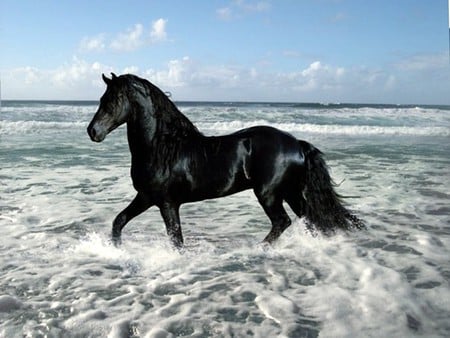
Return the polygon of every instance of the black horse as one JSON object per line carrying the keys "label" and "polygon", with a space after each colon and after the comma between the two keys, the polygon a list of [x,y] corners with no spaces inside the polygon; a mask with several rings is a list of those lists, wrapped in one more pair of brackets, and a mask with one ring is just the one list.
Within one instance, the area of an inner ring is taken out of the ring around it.
{"label": "black horse", "polygon": [[88,133],[93,142],[102,142],[107,134],[123,123],[127,123],[128,142],[131,153],[131,177],[137,194],[133,201],[114,220],[112,230],[113,242],[119,243],[123,227],[133,218],[154,205],[158,206],[165,223],[167,232],[173,244],[177,247],[184,245],[179,214],[180,204],[225,196],[252,188],[259,202],[272,223],[271,232],[265,237],[264,242],[273,243],[292,222],[282,205],[284,200],[298,217],[305,217],[309,228],[315,228],[328,234],[337,229],[363,228],[363,223],[343,206],[338,195],[334,190],[332,181],[320,151],[309,143],[297,139],[289,134],[271,127],[261,126],[241,130],[229,135],[208,137],[203,135],[177,108],[161,90],[146,80],[133,75],[122,75],[118,77],[113,74],[111,79],[101,75],[108,88],[100,100],[99,108],[88,128]]}

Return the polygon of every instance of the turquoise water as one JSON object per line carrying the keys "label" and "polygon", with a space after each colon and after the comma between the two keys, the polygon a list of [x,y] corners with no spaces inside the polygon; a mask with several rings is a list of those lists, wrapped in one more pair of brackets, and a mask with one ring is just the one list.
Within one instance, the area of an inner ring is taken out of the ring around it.
{"label": "turquoise water", "polygon": [[450,335],[450,197],[450,111],[448,107],[238,103],[180,103],[179,108],[207,135],[230,133],[241,128],[262,124],[275,126],[312,143],[324,152],[339,193],[347,197],[346,202],[368,225],[368,231],[325,237],[314,237],[306,231],[304,222],[298,218],[271,249],[258,244],[270,230],[270,224],[251,191],[219,199],[184,205],[180,211],[187,249],[183,255],[171,249],[158,209],[151,209],[128,224],[123,233],[123,246],[117,249],[108,242],[112,220],[135,195],[129,175],[129,156],[125,128],[119,128],[98,145],[90,141],[85,130],[97,107],[97,102],[2,102],[0,118],[0,223],[2,230],[0,245],[0,337],[30,336],[193,337],[357,337],[446,337]]}

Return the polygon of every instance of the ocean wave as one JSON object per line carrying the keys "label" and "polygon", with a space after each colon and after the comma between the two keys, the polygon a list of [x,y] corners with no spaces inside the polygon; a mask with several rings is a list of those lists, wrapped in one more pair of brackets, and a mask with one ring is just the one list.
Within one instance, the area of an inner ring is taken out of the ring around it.
{"label": "ocean wave", "polygon": [[401,135],[434,136],[450,136],[450,128],[434,126],[426,127],[375,126],[370,125],[339,125],[333,124],[327,125],[303,123],[305,124],[293,123],[270,123],[265,120],[256,120],[254,121],[245,121],[216,122],[198,123],[197,126],[200,130],[211,130],[225,132],[230,132],[249,127],[261,125],[268,125],[285,131],[292,132],[327,134],[358,135]]}
{"label": "ocean wave", "polygon": [[29,134],[32,133],[41,133],[50,131],[59,132],[63,130],[86,128],[88,123],[83,121],[75,122],[58,122],[36,121],[0,121],[0,135],[9,135],[25,133]]}
{"label": "ocean wave", "polygon": [[[232,121],[206,122],[200,122],[196,124],[200,131],[204,131],[208,133],[217,132],[225,133],[232,132],[242,129],[260,125],[268,125],[288,132],[301,133],[331,134],[342,135],[388,135],[433,136],[450,136],[450,129],[446,127],[434,126],[421,127],[399,126],[350,125],[326,124],[294,123],[272,123],[266,120],[243,121],[237,120]],[[89,123],[85,121],[61,122],[35,121],[0,121],[0,135],[8,135],[26,133],[40,133],[52,131],[57,132],[64,130],[77,129],[85,129]]]}

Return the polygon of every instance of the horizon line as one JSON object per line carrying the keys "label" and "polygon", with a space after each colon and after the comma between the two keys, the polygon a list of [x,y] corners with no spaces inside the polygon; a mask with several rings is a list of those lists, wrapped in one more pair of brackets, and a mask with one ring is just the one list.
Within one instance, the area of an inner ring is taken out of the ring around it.
{"label": "horizon line", "polygon": [[[336,102],[292,101],[268,101],[248,100],[250,101],[242,100],[171,100],[176,103],[209,104],[271,104],[292,105],[313,106],[366,106],[387,106],[394,107],[398,106],[416,107],[445,107],[450,108],[450,103],[445,104],[435,103],[386,103],[374,102]],[[100,101],[97,99],[1,99],[1,103],[14,102],[31,102],[54,103],[65,103],[74,102],[83,103],[81,102],[90,103],[96,103]]]}

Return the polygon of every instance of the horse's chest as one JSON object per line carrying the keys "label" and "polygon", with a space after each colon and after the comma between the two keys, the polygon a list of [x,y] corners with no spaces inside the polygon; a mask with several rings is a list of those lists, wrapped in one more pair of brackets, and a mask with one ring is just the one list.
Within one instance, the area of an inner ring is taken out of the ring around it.
{"label": "horse's chest", "polygon": [[138,191],[144,191],[159,190],[163,182],[166,181],[166,175],[162,171],[154,170],[150,165],[146,165],[141,163],[133,163],[131,167],[131,176],[133,183],[134,188]]}

